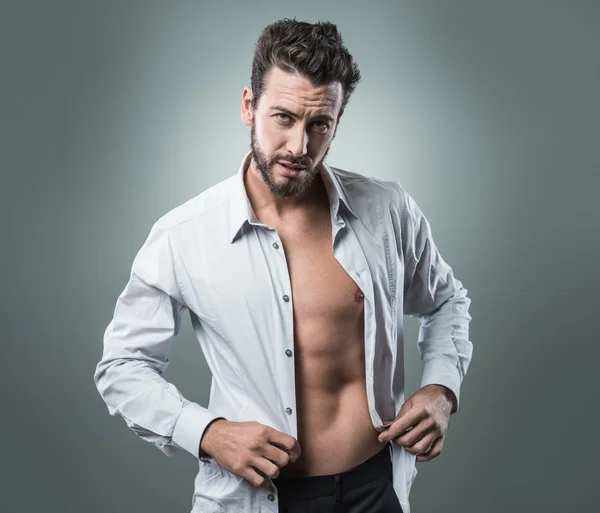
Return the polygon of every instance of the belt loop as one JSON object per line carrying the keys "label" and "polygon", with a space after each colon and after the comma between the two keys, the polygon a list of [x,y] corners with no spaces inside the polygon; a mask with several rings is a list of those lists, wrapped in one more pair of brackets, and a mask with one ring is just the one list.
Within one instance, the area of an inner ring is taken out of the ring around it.
{"label": "belt loop", "polygon": [[341,502],[341,489],[340,474],[336,474],[334,475],[335,489],[335,498],[334,502],[337,503]]}

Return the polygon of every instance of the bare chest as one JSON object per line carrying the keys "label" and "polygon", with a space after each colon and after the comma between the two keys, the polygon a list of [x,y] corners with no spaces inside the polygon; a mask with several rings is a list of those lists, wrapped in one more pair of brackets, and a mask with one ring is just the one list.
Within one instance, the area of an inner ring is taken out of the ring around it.
{"label": "bare chest", "polygon": [[293,218],[282,220],[267,216],[260,221],[276,229],[285,255],[292,296],[293,322],[293,344],[295,351],[296,386],[300,399],[311,390],[336,395],[345,384],[363,379],[365,369],[364,358],[364,297],[363,292],[353,278],[336,258],[332,248],[332,227],[329,206],[295,214]]}
{"label": "bare chest", "polygon": [[361,290],[335,257],[332,250],[331,225],[327,223],[323,228],[285,231],[279,231],[287,260],[295,306],[296,314],[325,312],[330,315],[342,314],[346,312],[352,314],[362,312],[363,295]]}

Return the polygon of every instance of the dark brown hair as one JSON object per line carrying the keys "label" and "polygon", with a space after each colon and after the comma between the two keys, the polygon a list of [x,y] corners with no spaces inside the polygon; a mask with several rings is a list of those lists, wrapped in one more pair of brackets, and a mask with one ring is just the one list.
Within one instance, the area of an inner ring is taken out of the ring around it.
{"label": "dark brown hair", "polygon": [[253,94],[252,106],[255,110],[263,92],[265,76],[273,65],[287,72],[298,73],[311,81],[313,85],[318,86],[337,81],[341,83],[343,91],[342,103],[338,117],[338,122],[349,99],[361,77],[357,64],[344,45],[336,25],[330,22],[318,22],[314,24],[285,18],[273,23],[264,28],[255,45],[255,51],[252,64],[251,85]]}

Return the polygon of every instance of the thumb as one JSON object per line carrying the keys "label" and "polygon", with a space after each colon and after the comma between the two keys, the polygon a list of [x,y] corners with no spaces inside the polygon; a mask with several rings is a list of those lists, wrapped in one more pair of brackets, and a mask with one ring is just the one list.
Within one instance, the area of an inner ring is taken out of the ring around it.
{"label": "thumb", "polygon": [[393,420],[389,420],[383,421],[383,425],[387,428],[397,420],[404,416],[413,406],[412,402],[409,400],[404,402],[400,409],[399,413],[397,415]]}
{"label": "thumb", "polygon": [[403,403],[397,416],[397,419],[401,417],[410,411],[413,407],[413,405],[412,398],[410,398]]}

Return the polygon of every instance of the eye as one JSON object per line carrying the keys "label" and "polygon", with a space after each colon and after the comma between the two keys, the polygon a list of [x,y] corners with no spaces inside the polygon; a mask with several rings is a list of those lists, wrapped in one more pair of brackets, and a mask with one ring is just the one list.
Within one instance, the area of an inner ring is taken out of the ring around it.
{"label": "eye", "polygon": [[287,114],[281,113],[277,113],[276,116],[283,116],[287,119],[279,118],[281,121],[285,121],[290,118],[289,117]]}
{"label": "eye", "polygon": [[316,128],[323,130],[329,129],[329,124],[323,121],[317,121],[313,124],[316,125],[320,125]]}

